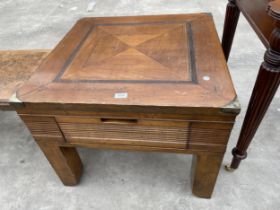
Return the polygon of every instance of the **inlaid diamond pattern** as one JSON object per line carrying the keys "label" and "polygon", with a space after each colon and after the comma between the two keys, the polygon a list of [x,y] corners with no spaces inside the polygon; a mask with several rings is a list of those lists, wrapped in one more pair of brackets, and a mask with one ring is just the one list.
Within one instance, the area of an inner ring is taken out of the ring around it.
{"label": "inlaid diamond pattern", "polygon": [[184,23],[170,24],[166,24],[110,25],[96,26],[82,47],[76,58],[68,67],[62,76],[62,80],[78,80],[101,81],[111,80],[122,81],[134,81],[138,80],[143,81],[162,81],[166,80],[173,81],[190,81],[189,62],[187,57],[189,50],[187,35],[187,25]]}

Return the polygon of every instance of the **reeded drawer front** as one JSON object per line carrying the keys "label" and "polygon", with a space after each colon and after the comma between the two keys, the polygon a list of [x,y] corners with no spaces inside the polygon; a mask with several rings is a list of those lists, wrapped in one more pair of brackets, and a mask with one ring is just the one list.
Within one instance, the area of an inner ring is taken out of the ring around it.
{"label": "reeded drawer front", "polygon": [[83,146],[101,144],[106,147],[106,145],[111,145],[142,146],[158,148],[181,149],[196,151],[224,152],[226,148],[229,137],[233,124],[232,122],[190,121],[185,120],[145,119],[117,118],[110,118],[71,116],[40,116],[22,115],[21,117],[24,121],[34,137],[38,140],[53,140]]}
{"label": "reeded drawer front", "polygon": [[189,134],[189,122],[185,121],[171,121],[161,120],[127,119],[105,118],[87,118],[65,117],[56,117],[57,121],[68,143],[86,143],[88,144],[92,143],[113,144],[124,144],[144,146],[151,146],[175,148],[186,148]]}
{"label": "reeded drawer front", "polygon": [[63,137],[54,117],[41,116],[21,115],[21,119],[25,122],[26,125],[31,132],[34,138],[35,137],[41,137],[56,138],[58,137],[63,138]]}

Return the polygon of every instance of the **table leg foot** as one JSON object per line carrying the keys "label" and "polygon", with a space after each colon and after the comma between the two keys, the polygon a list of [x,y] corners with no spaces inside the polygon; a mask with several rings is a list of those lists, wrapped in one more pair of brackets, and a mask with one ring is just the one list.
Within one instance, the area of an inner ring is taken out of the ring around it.
{"label": "table leg foot", "polygon": [[71,186],[76,185],[79,181],[82,174],[83,169],[81,160],[76,149],[71,147],[61,147],[55,143],[53,143],[37,141],[37,143],[43,152],[57,174],[63,183],[64,185]]}
{"label": "table leg foot", "polygon": [[234,172],[235,170],[236,169],[232,168],[230,164],[226,164],[228,165],[225,165],[225,170],[229,172]]}
{"label": "table leg foot", "polygon": [[212,193],[214,189],[215,185],[223,158],[224,154],[209,154],[203,155],[205,154],[202,155],[195,155],[193,156],[192,169],[192,192],[197,196],[203,198],[211,198]]}

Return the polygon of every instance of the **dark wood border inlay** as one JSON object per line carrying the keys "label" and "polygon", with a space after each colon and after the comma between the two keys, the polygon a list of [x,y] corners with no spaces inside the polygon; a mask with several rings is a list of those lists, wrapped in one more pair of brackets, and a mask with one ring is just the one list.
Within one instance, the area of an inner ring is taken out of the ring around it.
{"label": "dark wood border inlay", "polygon": [[189,47],[189,54],[190,66],[191,80],[193,83],[197,83],[196,66],[195,50],[194,46],[193,37],[192,25],[190,21],[187,25],[188,25],[188,31],[187,31]]}
{"label": "dark wood border inlay", "polygon": [[88,37],[90,33],[94,30],[95,27],[93,26],[86,34],[82,39],[81,41],[73,51],[59,72],[54,80],[54,82],[62,81],[61,80],[61,78],[63,74],[64,74],[67,69],[67,68],[73,60],[74,58],[77,54],[79,50],[82,46]]}

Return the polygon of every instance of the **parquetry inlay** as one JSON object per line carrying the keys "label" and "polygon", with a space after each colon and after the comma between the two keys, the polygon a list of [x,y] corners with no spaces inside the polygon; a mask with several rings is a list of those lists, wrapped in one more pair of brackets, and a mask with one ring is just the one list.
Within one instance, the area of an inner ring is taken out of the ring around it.
{"label": "parquetry inlay", "polygon": [[138,81],[190,81],[191,74],[187,56],[189,52],[187,28],[187,23],[174,24],[160,23],[155,24],[111,25],[96,26],[92,31],[83,45],[74,62],[70,64],[62,76],[61,80],[86,80],[94,82],[110,80],[111,81]]}

